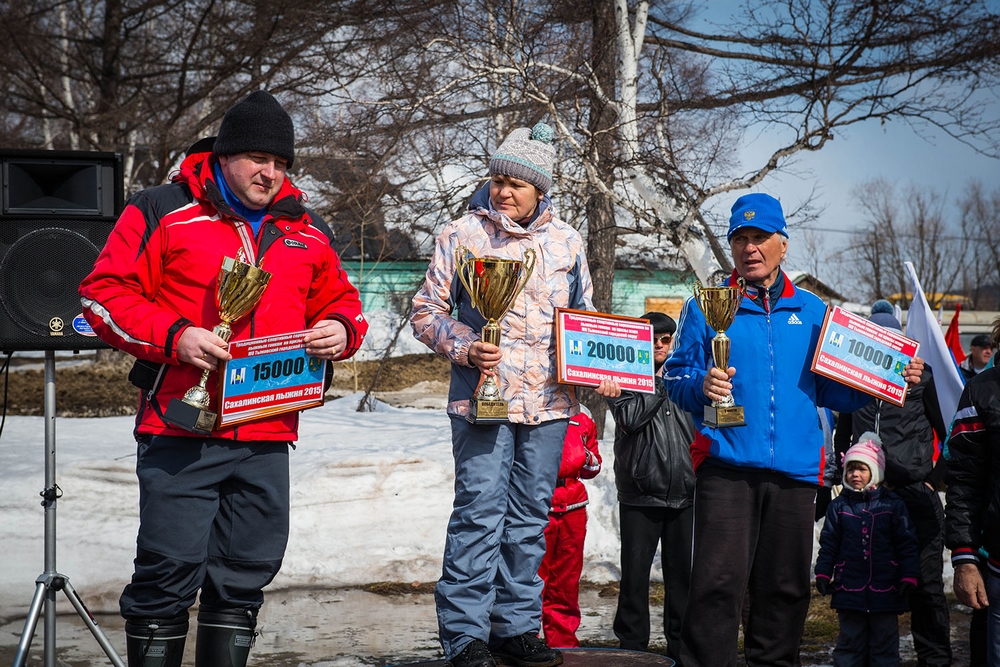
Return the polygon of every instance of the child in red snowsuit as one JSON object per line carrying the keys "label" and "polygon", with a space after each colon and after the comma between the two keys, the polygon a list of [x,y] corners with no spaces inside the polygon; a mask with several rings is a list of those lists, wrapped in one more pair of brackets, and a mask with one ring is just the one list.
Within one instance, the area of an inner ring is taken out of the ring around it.
{"label": "child in red snowsuit", "polygon": [[580,480],[593,478],[600,472],[602,460],[598,447],[595,424],[588,415],[581,413],[571,418],[565,440],[559,474],[549,514],[549,523],[545,530],[546,551],[539,572],[544,582],[542,616],[542,624],[545,640],[552,648],[571,648],[580,646],[575,632],[580,625],[579,586],[582,570],[587,517],[585,507],[589,503],[586,488]]}

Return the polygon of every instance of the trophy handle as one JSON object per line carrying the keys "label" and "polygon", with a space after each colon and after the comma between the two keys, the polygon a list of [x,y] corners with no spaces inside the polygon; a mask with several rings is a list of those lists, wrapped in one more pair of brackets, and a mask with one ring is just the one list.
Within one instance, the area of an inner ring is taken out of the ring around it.
{"label": "trophy handle", "polygon": [[[702,284],[699,280],[695,280],[693,287],[693,295],[696,302],[700,308],[703,306],[701,297],[703,289],[704,289]],[[704,312],[704,307],[702,309]]]}
{"label": "trophy handle", "polygon": [[738,288],[736,297],[734,300],[733,312],[735,316],[746,293],[746,280],[742,276],[738,276],[736,281]]}
{"label": "trophy handle", "polygon": [[741,276],[737,278],[737,288],[730,288],[735,290],[735,295],[726,314],[728,319],[731,323],[739,309],[743,298],[745,296],[746,282]]}
{"label": "trophy handle", "polygon": [[513,304],[517,297],[525,287],[527,282],[531,275],[535,266],[536,260],[536,254],[534,250],[530,248],[524,251],[522,267],[524,271],[524,276],[514,294],[510,299],[510,303]]}
{"label": "trophy handle", "polygon": [[467,278],[466,273],[468,269],[472,264],[466,257],[470,254],[468,248],[464,246],[459,246],[455,251],[456,274],[465,288],[470,297],[472,307],[477,308],[477,302],[476,295],[470,284],[470,279]]}

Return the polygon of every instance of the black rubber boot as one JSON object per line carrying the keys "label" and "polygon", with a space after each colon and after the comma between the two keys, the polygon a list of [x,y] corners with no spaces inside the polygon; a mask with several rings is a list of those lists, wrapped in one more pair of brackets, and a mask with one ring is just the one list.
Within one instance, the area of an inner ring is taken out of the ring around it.
{"label": "black rubber boot", "polygon": [[187,614],[171,619],[127,619],[125,625],[128,667],[181,667],[184,649],[189,626]]}
{"label": "black rubber boot", "polygon": [[255,631],[257,610],[249,609],[211,609],[202,607],[198,614],[198,629],[196,645],[196,667],[245,667],[248,659],[249,653],[257,635]]}

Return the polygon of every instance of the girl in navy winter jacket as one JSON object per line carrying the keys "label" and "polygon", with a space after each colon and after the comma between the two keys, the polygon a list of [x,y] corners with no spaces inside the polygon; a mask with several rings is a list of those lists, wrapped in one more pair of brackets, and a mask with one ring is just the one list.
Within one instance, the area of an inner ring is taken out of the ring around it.
{"label": "girl in navy winter jacket", "polygon": [[840,633],[833,655],[835,667],[893,667],[899,664],[898,614],[908,610],[908,594],[915,588],[919,574],[918,542],[905,506],[896,494],[879,486],[884,474],[885,458],[878,435],[868,432],[861,436],[858,443],[849,449],[844,460],[844,490],[829,506],[820,539],[820,549],[815,569],[817,590],[824,595],[833,592],[831,607],[838,611]]}

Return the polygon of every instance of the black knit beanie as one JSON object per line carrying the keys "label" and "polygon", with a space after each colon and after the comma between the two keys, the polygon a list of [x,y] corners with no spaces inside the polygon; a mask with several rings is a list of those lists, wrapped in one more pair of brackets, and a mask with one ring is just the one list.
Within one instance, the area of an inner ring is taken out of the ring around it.
{"label": "black knit beanie", "polygon": [[265,91],[255,91],[229,109],[223,119],[212,150],[215,155],[229,155],[252,151],[268,153],[284,158],[290,168],[294,159],[294,126],[289,115],[272,95]]}

